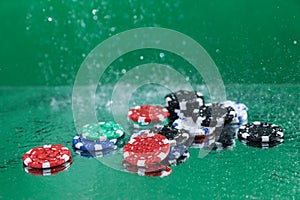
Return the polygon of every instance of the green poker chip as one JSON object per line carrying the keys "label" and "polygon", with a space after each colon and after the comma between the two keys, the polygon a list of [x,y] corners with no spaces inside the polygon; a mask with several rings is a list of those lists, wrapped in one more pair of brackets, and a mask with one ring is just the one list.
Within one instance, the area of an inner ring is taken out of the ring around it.
{"label": "green poker chip", "polygon": [[92,123],[84,125],[82,129],[82,133],[81,135],[84,139],[91,140],[102,141],[119,139],[118,138],[124,135],[124,130],[120,125],[113,121],[107,121],[109,122],[104,122]]}

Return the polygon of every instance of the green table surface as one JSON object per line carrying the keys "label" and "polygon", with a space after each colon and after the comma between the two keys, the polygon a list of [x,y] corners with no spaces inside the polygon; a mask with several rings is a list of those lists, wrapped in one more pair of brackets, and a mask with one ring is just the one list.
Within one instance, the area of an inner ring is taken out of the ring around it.
{"label": "green table surface", "polygon": [[[1,87],[0,92],[0,132],[1,138],[0,153],[0,198],[7,199],[147,199],[264,199],[297,199],[300,195],[300,167],[299,162],[300,138],[299,113],[300,109],[299,94],[300,85],[269,85],[248,85],[232,84],[226,86],[227,99],[243,102],[249,107],[249,121],[259,120],[277,124],[283,127],[285,134],[285,141],[282,145],[267,149],[262,149],[245,146],[236,139],[236,147],[231,150],[213,151],[203,158],[198,158],[199,149],[190,149],[191,156],[186,163],[173,167],[173,173],[168,177],[163,178],[155,177],[144,177],[113,169],[111,163],[120,165],[121,156],[117,154],[99,159],[90,159],[78,156],[72,151],[73,163],[69,169],[54,176],[34,176],[26,173],[22,168],[22,157],[25,152],[34,147],[50,143],[59,143],[71,148],[72,139],[76,132],[72,115],[71,102],[72,87]],[[109,108],[103,108],[107,103],[107,99],[103,98],[108,92],[111,86],[107,85],[100,88],[97,93],[98,115],[98,120],[109,119]],[[130,104],[142,102],[144,95],[153,96],[157,102],[163,103],[164,91],[153,93],[153,90],[139,91],[140,97],[132,97]]]}

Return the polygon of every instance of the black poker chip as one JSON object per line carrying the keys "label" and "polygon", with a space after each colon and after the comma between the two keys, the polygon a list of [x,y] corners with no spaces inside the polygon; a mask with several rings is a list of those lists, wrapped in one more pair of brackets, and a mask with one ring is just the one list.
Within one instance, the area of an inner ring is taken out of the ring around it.
{"label": "black poker chip", "polygon": [[169,118],[169,122],[171,125],[174,121],[180,117],[189,117],[191,116],[193,112],[197,112],[200,106],[204,105],[204,97],[202,93],[194,91],[180,90],[174,93],[171,93],[165,96],[165,101],[166,107],[168,110],[170,114]]}
{"label": "black poker chip", "polygon": [[166,137],[170,142],[171,146],[180,146],[182,145],[187,147],[190,146],[193,141],[193,139],[191,135],[189,133],[182,129],[176,129],[175,127],[171,126],[167,125],[169,126],[163,126],[161,130],[157,133]]}
{"label": "black poker chip", "polygon": [[283,129],[279,126],[265,122],[261,122],[255,121],[257,122],[249,123],[240,127],[238,131],[238,139],[244,144],[255,147],[264,148],[273,147],[278,145],[284,142],[284,134]]}
{"label": "black poker chip", "polygon": [[234,109],[230,106],[225,107],[224,105],[216,103],[215,103],[208,105],[204,105],[200,107],[199,106],[199,111],[192,114],[192,118],[194,122],[196,122],[202,126],[207,127],[220,127],[225,125],[231,123],[234,118],[236,117],[236,113]]}
{"label": "black poker chip", "polygon": [[[223,127],[222,128],[221,133],[219,137],[218,138],[217,143],[219,143],[221,146],[221,148],[229,148],[234,146],[235,144],[235,139],[238,128],[238,127],[233,125],[227,124]],[[219,145],[215,145],[217,146]]]}

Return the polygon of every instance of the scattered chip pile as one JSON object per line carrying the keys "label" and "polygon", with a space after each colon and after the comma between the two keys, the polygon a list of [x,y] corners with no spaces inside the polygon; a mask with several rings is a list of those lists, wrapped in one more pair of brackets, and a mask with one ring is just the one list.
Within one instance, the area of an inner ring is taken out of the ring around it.
{"label": "scattered chip pile", "polygon": [[[127,114],[129,124],[132,129],[127,133],[120,125],[113,121],[93,123],[84,125],[80,134],[74,136],[72,144],[75,154],[85,157],[92,158],[100,158],[114,154],[116,149],[121,149],[123,158],[119,164],[128,172],[144,176],[153,176],[162,177],[169,176],[172,172],[172,168],[187,161],[190,156],[188,148],[198,148],[211,150],[234,149],[236,136],[244,145],[262,148],[267,148],[276,146],[284,142],[284,135],[282,127],[264,122],[258,122],[248,123],[247,106],[241,103],[232,101],[228,101],[206,104],[204,98],[203,94],[193,91],[179,90],[179,91],[165,95],[165,107],[157,105],[141,105],[130,109]],[[58,144],[56,145],[46,145],[32,149],[23,155],[24,170],[28,173],[35,175],[54,175],[61,171],[67,170],[72,163],[71,153],[68,148]]]}

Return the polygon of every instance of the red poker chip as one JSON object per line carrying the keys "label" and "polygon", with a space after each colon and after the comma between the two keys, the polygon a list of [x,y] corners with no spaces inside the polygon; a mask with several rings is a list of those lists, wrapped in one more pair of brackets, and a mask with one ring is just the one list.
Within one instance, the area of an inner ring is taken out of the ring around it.
{"label": "red poker chip", "polygon": [[23,157],[23,161],[24,165],[33,168],[43,169],[48,168],[55,167],[63,164],[71,159],[71,153],[69,149],[59,144],[55,144],[57,145],[46,145],[34,148],[25,153]]}
{"label": "red poker chip", "polygon": [[36,176],[46,176],[55,175],[59,173],[60,172],[66,171],[70,166],[72,164],[72,160],[70,160],[59,166],[54,167],[45,169],[42,169],[34,168],[23,165],[23,169],[29,174]]}
{"label": "red poker chip", "polygon": [[139,167],[135,165],[131,165],[131,164],[124,160],[122,162],[123,167],[127,170],[126,171],[136,174],[148,172],[152,172],[159,171],[165,169],[166,165],[165,165],[161,163],[156,164],[148,166],[143,167]]}
{"label": "red poker chip", "polygon": [[167,166],[165,166],[165,168],[161,170],[153,172],[146,172],[143,174],[138,174],[141,176],[147,176],[151,177],[149,176],[156,177],[162,177],[169,176],[172,172],[172,168],[171,168]]}
{"label": "red poker chip", "polygon": [[129,164],[134,165],[140,167],[146,167],[155,164],[159,163],[165,159],[169,153],[170,151],[170,144],[168,139],[164,136],[159,134],[153,133],[144,133],[146,134],[139,135],[131,139],[124,147],[123,152],[123,156],[124,158]]}
{"label": "red poker chip", "polygon": [[166,119],[169,115],[169,113],[167,109],[161,106],[149,105],[145,105],[141,106],[137,106],[133,108],[132,108],[128,111],[128,115],[129,119],[135,122],[142,123],[157,122],[161,121],[165,121]]}

